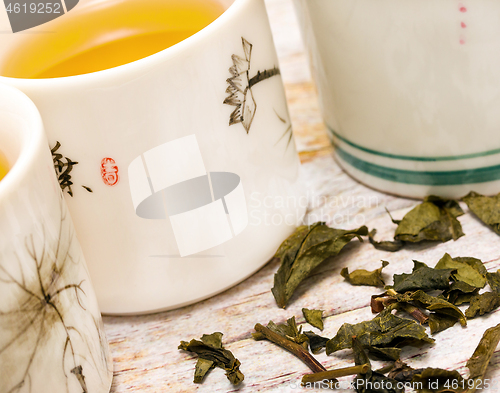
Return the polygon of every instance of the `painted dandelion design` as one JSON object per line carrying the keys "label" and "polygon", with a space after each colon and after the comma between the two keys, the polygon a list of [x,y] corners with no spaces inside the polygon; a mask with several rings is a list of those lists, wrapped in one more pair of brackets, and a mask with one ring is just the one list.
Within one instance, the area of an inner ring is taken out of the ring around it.
{"label": "painted dandelion design", "polygon": [[[84,288],[88,280],[87,273],[82,261],[74,256],[78,254],[79,249],[72,231],[72,226],[61,196],[61,208],[60,225],[58,231],[51,231],[43,227],[39,228],[31,235],[22,240],[17,252],[0,260],[0,293],[2,297],[2,304],[0,308],[0,392],[7,393],[36,392],[39,382],[50,384],[57,391],[78,392],[89,393],[86,378],[90,373],[95,380],[96,374],[103,382],[109,372],[107,365],[109,355],[100,320],[96,311],[89,310],[89,300]],[[51,370],[50,375],[39,370]]]}
{"label": "painted dandelion design", "polygon": [[253,96],[252,89],[256,84],[272,77],[280,74],[280,70],[276,67],[262,71],[258,71],[255,76],[250,77],[252,44],[242,37],[242,41],[244,57],[233,54],[232,57],[233,65],[229,70],[231,77],[227,80],[228,86],[225,92],[229,94],[223,103],[229,105],[236,106],[235,110],[231,113],[230,118],[229,125],[241,123],[248,134],[256,112],[257,104]]}

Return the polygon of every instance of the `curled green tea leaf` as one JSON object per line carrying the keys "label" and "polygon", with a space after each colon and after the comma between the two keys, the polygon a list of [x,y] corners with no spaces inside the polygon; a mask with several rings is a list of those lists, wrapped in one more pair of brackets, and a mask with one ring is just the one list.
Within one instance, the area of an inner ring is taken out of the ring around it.
{"label": "curled green tea leaf", "polygon": [[404,393],[404,387],[398,385],[397,381],[376,371],[372,371],[368,357],[362,343],[355,337],[351,337],[352,342],[351,346],[353,349],[356,367],[363,367],[355,377],[353,383],[355,389],[357,393]]}
{"label": "curled green tea leaf", "polygon": [[215,364],[213,361],[204,359],[202,358],[198,358],[195,368],[194,381],[196,383],[202,383],[206,375],[214,368],[215,368]]}
{"label": "curled green tea leaf", "polygon": [[470,371],[470,375],[469,379],[475,382],[472,384],[468,384],[469,390],[468,388],[467,393],[474,393],[477,389],[484,385],[483,381],[486,370],[491,359],[500,340],[500,323],[494,327],[487,329],[483,335],[475,351],[467,363],[467,366]]}
{"label": "curled green tea leaf", "polygon": [[500,294],[500,270],[496,270],[498,271],[494,273],[487,272],[489,273],[486,273],[486,278],[488,283],[493,291]]}
{"label": "curled green tea leaf", "polygon": [[312,353],[315,354],[319,353],[322,349],[326,347],[326,343],[327,343],[329,339],[325,337],[320,336],[311,331],[307,331],[303,333],[308,337],[309,341],[309,346]]}
{"label": "curled green tea leaf", "polygon": [[418,393],[429,393],[452,392],[457,393],[463,391],[463,388],[466,384],[459,372],[455,370],[452,371],[438,368],[426,368],[419,373],[414,375],[411,381],[413,385]]}
{"label": "curled green tea leaf", "polygon": [[467,318],[471,319],[477,316],[477,315],[481,316],[492,311],[496,309],[500,306],[500,296],[495,292],[486,292],[475,296],[471,299],[469,308],[466,310],[465,314]]}
{"label": "curled green tea leaf", "polygon": [[451,317],[460,322],[462,326],[466,326],[467,322],[465,316],[459,308],[443,299],[438,297],[432,296],[420,290],[414,292],[410,292],[397,296],[398,301],[403,302],[411,302],[430,311]]}
{"label": "curled green tea leaf", "polygon": [[237,385],[244,380],[244,376],[239,369],[241,364],[230,351],[223,348],[222,343],[222,333],[216,332],[209,335],[203,335],[201,341],[193,339],[189,342],[181,341],[178,349],[190,352],[196,353],[200,359],[204,360],[196,364],[194,383],[201,383],[208,372],[216,366],[225,370],[227,378],[233,385]]}
{"label": "curled green tea leaf", "polygon": [[280,260],[280,266],[274,277],[274,284],[272,292],[279,307],[285,308],[288,302],[296,289],[303,280],[308,277],[312,270],[328,258],[336,256],[353,238],[357,238],[362,241],[361,236],[366,236],[368,231],[365,225],[355,230],[342,230],[328,227],[325,223],[319,222],[309,226],[301,226],[287,239],[280,246],[273,259]]}
{"label": "curled green tea leaf", "polygon": [[394,237],[396,241],[412,242],[431,241],[438,241],[445,242],[452,239],[456,240],[464,235],[461,225],[457,218],[465,213],[456,201],[446,199],[436,196],[429,196],[424,199],[423,203],[419,204],[404,216],[397,228]]}
{"label": "curled green tea leaf", "polygon": [[474,192],[471,192],[466,196],[461,199],[467,204],[469,208],[478,218],[492,229],[496,233],[500,236],[500,194],[492,197],[484,196]]}
{"label": "curled green tea leaf", "polygon": [[434,313],[429,315],[428,323],[431,331],[431,334],[435,334],[439,332],[443,331],[455,325],[457,321],[457,318],[444,314],[438,314]]}
{"label": "curled green tea leaf", "polygon": [[410,345],[435,342],[432,338],[428,337],[424,327],[412,320],[398,317],[391,313],[391,308],[387,308],[371,320],[352,325],[347,323],[343,324],[337,333],[337,335],[327,342],[326,351],[328,355],[342,349],[351,348],[352,342],[352,337],[356,336],[357,340],[366,348],[375,347],[400,347],[404,345]]}
{"label": "curled green tea leaf", "polygon": [[414,261],[414,267],[411,274],[402,274],[393,276],[394,283],[393,287],[395,291],[400,292],[412,291],[421,289],[425,291],[432,290],[444,290],[449,288],[452,273],[456,271],[455,269],[435,269],[428,267],[425,263]]}
{"label": "curled green tea leaf", "polygon": [[451,284],[448,290],[444,291],[441,296],[448,301],[454,305],[458,306],[464,303],[469,303],[472,298],[478,293],[479,289],[463,282],[459,281]]}
{"label": "curled green tea leaf", "polygon": [[306,308],[302,308],[302,312],[306,321],[312,326],[317,328],[321,330],[323,330],[324,326],[322,317],[323,311],[324,310],[310,310]]}
{"label": "curled green tea leaf", "polygon": [[419,374],[423,372],[423,369],[414,369],[402,361],[397,359],[388,373],[388,377],[392,378],[399,382],[410,382],[415,374]]}
{"label": "curled green tea leaf", "polygon": [[396,252],[400,250],[404,247],[404,242],[398,240],[390,241],[383,241],[377,242],[374,238],[376,234],[376,229],[374,229],[369,232],[369,241],[374,247],[375,248],[379,250],[391,252]]}
{"label": "curled green tea leaf", "polygon": [[457,258],[452,258],[447,252],[434,267],[437,269],[453,269],[457,271],[452,274],[453,279],[458,282],[463,282],[475,288],[483,288],[486,284],[486,277],[485,279],[486,270],[483,264],[479,259],[466,257],[466,258],[459,257]]}
{"label": "curled green tea leaf", "polygon": [[340,274],[350,283],[353,285],[363,285],[368,286],[383,287],[385,284],[382,277],[382,270],[390,263],[386,261],[382,261],[382,267],[373,271],[368,271],[364,269],[358,269],[349,274],[348,268],[343,268]]}

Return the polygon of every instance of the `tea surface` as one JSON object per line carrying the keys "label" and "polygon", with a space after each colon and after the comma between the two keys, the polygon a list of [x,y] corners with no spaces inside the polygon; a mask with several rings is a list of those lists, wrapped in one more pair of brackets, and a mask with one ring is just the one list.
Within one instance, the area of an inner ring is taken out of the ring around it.
{"label": "tea surface", "polygon": [[207,26],[224,12],[223,6],[212,0],[115,0],[93,5],[85,5],[79,10],[72,11],[66,15],[46,25],[52,32],[27,36],[23,45],[19,47],[11,54],[10,59],[0,70],[0,75],[19,78],[51,78],[78,75],[108,69],[135,61],[163,50],[187,38]]}
{"label": "tea surface", "polygon": [[0,151],[0,180],[2,180],[8,172],[9,171],[9,167],[8,162],[5,156]]}

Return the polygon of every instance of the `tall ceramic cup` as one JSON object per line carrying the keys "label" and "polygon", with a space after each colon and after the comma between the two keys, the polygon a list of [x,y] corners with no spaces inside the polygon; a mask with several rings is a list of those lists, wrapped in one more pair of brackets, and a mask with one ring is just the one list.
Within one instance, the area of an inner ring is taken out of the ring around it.
{"label": "tall ceramic cup", "polygon": [[323,116],[336,150],[336,157],[343,168],[356,179],[379,190],[400,195],[420,198],[430,194],[459,198],[473,190],[483,194],[500,193],[500,111],[500,57],[496,55],[500,42],[499,3],[490,1],[421,0],[295,0],[320,97]]}
{"label": "tall ceramic cup", "polygon": [[0,151],[6,156],[10,169],[0,185],[0,392],[75,393],[87,392],[104,393],[109,391],[112,377],[112,365],[97,303],[79,243],[75,236],[73,225],[53,170],[53,164],[39,113],[33,103],[22,93],[10,87],[0,85]]}
{"label": "tall ceramic cup", "polygon": [[[255,272],[272,256],[281,242],[291,233],[305,211],[305,202],[300,199],[299,162],[293,140],[279,67],[263,0],[220,0],[226,10],[219,18],[198,33],[170,48],[138,61],[95,73],[55,79],[17,79],[0,77],[0,81],[18,87],[34,101],[42,115],[71,214],[88,263],[101,309],[106,313],[142,313],[176,307],[194,302],[226,289]],[[32,34],[42,29],[56,34],[62,24],[69,23],[91,7],[112,7],[114,1],[80,1],[68,15],[31,30],[30,34],[0,34],[0,66],[14,53],[22,53],[24,40],[50,40],[50,34]],[[0,25],[9,26],[5,16]]]}

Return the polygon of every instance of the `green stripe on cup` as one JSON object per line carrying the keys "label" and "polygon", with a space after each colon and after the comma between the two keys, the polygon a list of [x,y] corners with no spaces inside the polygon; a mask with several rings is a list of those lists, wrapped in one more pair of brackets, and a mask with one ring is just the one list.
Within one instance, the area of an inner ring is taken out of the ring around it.
{"label": "green stripe on cup", "polygon": [[336,152],[339,158],[360,171],[375,177],[390,181],[407,184],[424,185],[441,186],[462,185],[495,181],[500,179],[500,165],[465,170],[449,171],[414,171],[398,169],[373,164],[353,156],[337,146],[335,146]]}
{"label": "green stripe on cup", "polygon": [[386,153],[361,146],[345,138],[334,131],[331,127],[327,126],[330,132],[337,138],[350,146],[362,151],[379,156],[396,159],[412,161],[422,161],[426,162],[447,161],[460,160],[464,159],[468,159],[487,156],[496,154],[500,154],[500,148],[477,153],[473,153],[469,154],[453,156],[424,157],[416,156],[409,156]]}

